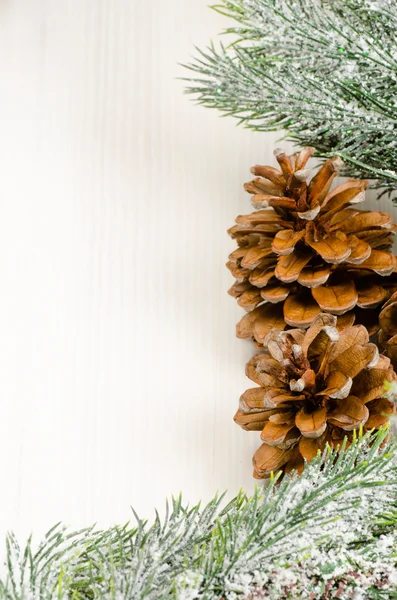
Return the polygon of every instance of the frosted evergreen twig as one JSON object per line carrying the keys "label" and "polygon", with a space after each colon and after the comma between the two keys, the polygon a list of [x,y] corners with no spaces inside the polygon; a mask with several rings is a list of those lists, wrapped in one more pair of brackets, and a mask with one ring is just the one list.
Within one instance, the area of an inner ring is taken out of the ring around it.
{"label": "frosted evergreen twig", "polygon": [[289,598],[329,598],[339,590],[338,598],[395,598],[394,591],[397,584],[397,441],[382,445],[388,432],[382,430],[372,438],[357,436],[351,447],[339,455],[328,448],[305,468],[302,478],[290,477],[277,484],[275,476],[269,487],[257,490],[251,499],[242,492],[223,509],[222,497],[215,497],[205,508],[184,506],[180,497],[173,500],[163,519],[157,515],[152,525],[136,517],[136,524],[99,531],[92,528],[71,534],[59,525],[52,529],[36,552],[30,539],[22,550],[13,535],[8,537],[5,573],[0,580],[0,600],[143,599],[187,600],[224,598],[228,600],[259,598],[282,600]]}
{"label": "frosted evergreen twig", "polygon": [[397,189],[397,16],[394,0],[222,0],[214,9],[235,21],[221,33],[228,34],[231,43],[217,47],[212,44],[205,50],[198,49],[195,58],[187,67],[193,72],[187,80],[187,92],[195,95],[199,103],[235,117],[244,125],[258,131],[285,130],[287,138],[299,145],[315,146],[319,156],[341,155],[347,165],[346,174],[376,179],[376,186],[391,192]]}

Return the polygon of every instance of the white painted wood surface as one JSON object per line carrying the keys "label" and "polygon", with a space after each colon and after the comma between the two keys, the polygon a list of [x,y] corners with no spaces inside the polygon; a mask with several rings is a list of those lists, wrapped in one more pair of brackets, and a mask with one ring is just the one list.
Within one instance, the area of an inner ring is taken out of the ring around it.
{"label": "white painted wood surface", "polygon": [[258,435],[241,431],[232,421],[240,393],[247,387],[243,367],[251,352],[250,345],[234,338],[234,327],[242,312],[226,292],[232,280],[224,265],[232,244],[224,232],[237,214],[249,210],[248,198],[241,189],[252,163],[269,162],[277,135],[259,135],[237,128],[234,122],[195,106],[183,95],[178,62],[187,61],[194,43],[202,46],[221,29],[224,20],[208,9],[206,0],[177,0],[145,2],[140,0],[0,0],[0,154],[1,176],[0,263],[1,282],[0,307],[0,458],[1,462],[0,533],[11,528],[24,535],[32,530],[39,534],[59,519],[75,527],[98,521],[102,525],[129,520],[131,504],[144,516],[151,516],[154,506],[162,507],[166,496],[183,490],[186,501],[206,500],[218,490],[252,489],[250,458],[258,443]]}

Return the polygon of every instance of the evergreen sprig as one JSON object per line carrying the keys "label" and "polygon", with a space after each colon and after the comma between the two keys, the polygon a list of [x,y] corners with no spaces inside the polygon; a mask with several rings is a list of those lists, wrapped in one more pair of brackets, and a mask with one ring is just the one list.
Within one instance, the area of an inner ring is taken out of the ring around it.
{"label": "evergreen sprig", "polygon": [[216,48],[213,44],[205,50],[198,49],[193,62],[186,66],[196,74],[188,78],[187,92],[195,95],[199,103],[235,117],[246,126],[259,131],[286,130],[286,137],[301,145],[315,146],[319,156],[340,155],[347,164],[346,174],[376,179],[376,186],[391,192],[397,189],[397,14],[394,0],[222,0],[214,9],[236,22],[221,33],[232,35],[230,44]]}
{"label": "evergreen sprig", "polygon": [[174,499],[164,518],[157,515],[152,526],[137,517],[135,526],[114,527],[102,532],[91,528],[71,534],[59,525],[51,530],[36,551],[31,538],[22,549],[13,535],[7,538],[6,564],[0,583],[0,600],[141,599],[191,600],[223,598],[228,600],[262,598],[281,600],[289,598],[396,599],[397,571],[397,441],[385,444],[386,430],[374,435],[358,436],[350,447],[340,454],[329,449],[307,466],[300,478],[291,476],[278,483],[278,476],[273,477],[269,486],[249,497],[241,493],[223,509],[222,497],[215,497],[205,508],[184,506],[180,498]]}

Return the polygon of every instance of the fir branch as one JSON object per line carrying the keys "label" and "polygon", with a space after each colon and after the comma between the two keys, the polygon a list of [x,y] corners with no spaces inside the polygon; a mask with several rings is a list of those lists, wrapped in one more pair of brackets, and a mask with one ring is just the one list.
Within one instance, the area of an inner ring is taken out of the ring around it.
{"label": "fir branch", "polygon": [[147,599],[184,600],[223,598],[229,600],[261,598],[280,600],[291,598],[314,598],[318,600],[332,598],[393,599],[397,583],[397,441],[385,444],[386,430],[371,436],[357,437],[349,448],[339,454],[328,449],[308,465],[301,477],[287,477],[278,485],[276,475],[267,487],[248,498],[242,493],[221,510],[222,498],[217,496],[205,508],[184,506],[180,497],[174,499],[163,520],[157,515],[151,527],[136,516],[136,526],[114,527],[102,532],[92,528],[71,534],[58,525],[49,532],[36,552],[30,539],[22,550],[14,536],[8,537],[5,574],[0,581],[0,600],[124,599],[129,600]]}
{"label": "fir branch", "polygon": [[346,174],[376,179],[376,186],[391,192],[397,189],[397,17],[394,0],[223,0],[214,9],[235,21],[235,25],[223,30],[224,34],[233,35],[230,45],[217,48],[212,45],[204,51],[200,50],[188,67],[193,73],[187,80],[187,92],[195,95],[199,103],[235,117],[245,126],[258,131],[286,130],[286,137],[301,145],[315,146],[319,156],[326,157],[339,154],[347,164]]}

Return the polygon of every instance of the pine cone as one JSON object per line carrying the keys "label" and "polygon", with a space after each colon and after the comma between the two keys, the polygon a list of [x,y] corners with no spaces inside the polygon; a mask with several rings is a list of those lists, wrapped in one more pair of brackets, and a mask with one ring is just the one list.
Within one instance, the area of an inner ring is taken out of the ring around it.
{"label": "pine cone", "polygon": [[254,455],[254,477],[267,478],[271,472],[283,468],[286,473],[293,469],[303,470],[304,460],[310,461],[328,443],[333,448],[341,444],[346,435],[350,440],[354,430],[364,427],[364,431],[383,426],[394,411],[394,403],[383,397],[386,381],[397,380],[388,358],[380,356],[376,345],[369,342],[368,332],[363,325],[350,326],[340,333],[336,328],[337,317],[321,312],[307,330],[293,329],[286,331],[274,329],[266,337],[264,344],[267,351],[256,355],[247,364],[246,375],[259,386],[248,390],[241,396],[239,409],[235,416],[235,421],[246,430],[262,430],[261,438],[264,442]]}
{"label": "pine cone", "polygon": [[397,292],[395,292],[385,304],[382,309],[379,315],[379,326],[380,328],[378,342],[384,348],[395,369],[397,369]]}
{"label": "pine cone", "polygon": [[238,247],[229,257],[228,267],[237,280],[229,292],[248,313],[237,326],[237,336],[243,338],[254,338],[259,346],[272,327],[308,327],[321,311],[341,316],[338,327],[350,326],[355,322],[364,322],[373,332],[377,330],[377,316],[375,308],[387,299],[389,293],[384,284],[391,285],[390,276],[395,270],[397,262],[391,251],[396,228],[389,214],[376,211],[358,211],[355,206],[364,200],[367,181],[350,180],[329,191],[342,162],[338,157],[327,160],[308,184],[309,170],[304,167],[315,149],[305,147],[301,152],[288,157],[281,149],[274,152],[282,171],[268,166],[255,166],[252,171],[256,178],[244,186],[252,195],[252,204],[258,210],[252,214],[237,217],[235,226],[228,233],[237,241]]}

